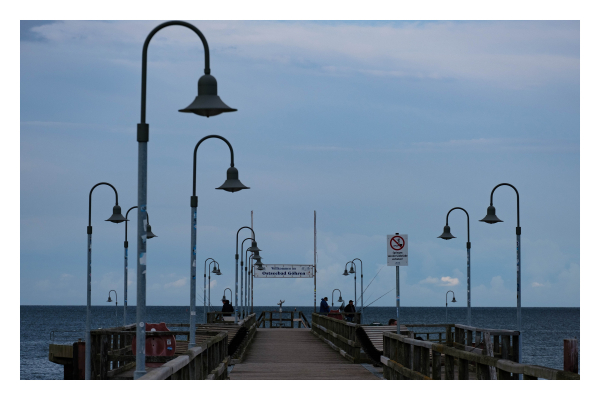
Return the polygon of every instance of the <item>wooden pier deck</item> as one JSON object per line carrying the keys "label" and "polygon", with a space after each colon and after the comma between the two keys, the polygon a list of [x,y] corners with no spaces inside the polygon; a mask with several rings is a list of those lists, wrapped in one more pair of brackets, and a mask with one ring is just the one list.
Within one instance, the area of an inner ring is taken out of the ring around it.
{"label": "wooden pier deck", "polygon": [[248,355],[242,363],[235,365],[229,376],[233,380],[353,380],[374,380],[381,379],[359,364],[351,363],[312,334],[310,329],[279,329],[259,328],[253,341],[248,349]]}

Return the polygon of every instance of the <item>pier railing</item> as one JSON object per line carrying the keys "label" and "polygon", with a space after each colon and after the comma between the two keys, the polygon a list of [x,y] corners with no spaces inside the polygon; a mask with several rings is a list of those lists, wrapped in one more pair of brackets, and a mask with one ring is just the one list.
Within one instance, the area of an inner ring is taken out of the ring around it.
{"label": "pier railing", "polygon": [[312,323],[311,332],[314,334],[347,359],[353,363],[361,363],[360,352],[361,346],[356,337],[356,332],[357,324],[315,313],[312,313]]}
{"label": "pier railing", "polygon": [[262,324],[263,329],[267,327],[272,328],[276,328],[280,327],[285,328],[294,328],[294,323],[297,323],[297,328],[310,328],[310,324],[302,311],[284,311],[280,312],[276,310],[274,311],[262,311],[257,320],[258,327]]}
{"label": "pier railing", "polygon": [[153,369],[140,378],[142,380],[200,380],[227,379],[227,367],[229,361],[227,339],[227,333],[221,331],[221,333],[193,348],[188,350],[186,354],[178,356],[159,367]]}
{"label": "pier railing", "polygon": [[[449,380],[456,379],[455,370],[455,365],[458,365],[458,379],[467,380],[473,378],[486,380],[493,379],[516,379],[521,373],[525,379],[546,379],[550,380],[565,379],[580,379],[579,374],[533,365],[520,364],[514,361],[476,352],[475,348],[462,344],[464,349],[459,348],[460,342],[457,347],[415,339],[385,331],[384,336],[384,348],[381,360],[385,379],[429,380],[427,379],[441,380],[443,371],[444,379]],[[460,341],[461,330],[473,332],[478,331],[485,337],[486,346],[485,353],[492,354],[497,352],[491,350],[492,345],[489,331],[496,332],[498,336],[503,337],[502,333],[515,331],[475,329],[471,327],[462,326],[457,333]],[[501,343],[505,351],[498,353],[502,356],[509,348],[505,338]],[[519,336],[509,334],[504,336]],[[470,376],[469,372],[475,373]]]}

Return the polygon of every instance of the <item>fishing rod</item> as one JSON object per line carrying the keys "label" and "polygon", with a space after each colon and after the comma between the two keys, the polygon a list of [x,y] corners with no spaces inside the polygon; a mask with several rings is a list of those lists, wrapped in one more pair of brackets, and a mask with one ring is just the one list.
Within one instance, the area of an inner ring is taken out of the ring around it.
{"label": "fishing rod", "polygon": [[[372,279],[366,288],[364,289],[363,294],[360,295],[362,296],[359,296],[359,300],[364,294],[364,292],[366,292],[369,287],[374,280],[383,268],[384,267],[380,267],[380,268],[377,273]],[[357,300],[358,302],[358,299]]]}
{"label": "fishing rod", "polygon": [[368,305],[365,307],[367,307],[374,303],[389,293],[395,289],[396,288],[393,288],[387,292],[386,293],[375,300]]}

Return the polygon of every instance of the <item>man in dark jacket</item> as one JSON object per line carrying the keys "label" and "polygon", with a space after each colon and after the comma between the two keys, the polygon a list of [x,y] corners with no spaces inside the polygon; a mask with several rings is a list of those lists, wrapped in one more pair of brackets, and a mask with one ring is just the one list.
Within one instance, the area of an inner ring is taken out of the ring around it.
{"label": "man in dark jacket", "polygon": [[344,312],[346,313],[350,313],[351,314],[346,314],[346,319],[348,322],[352,322],[354,318],[354,314],[356,311],[355,307],[353,303],[353,300],[349,300],[348,305],[344,308]]}
{"label": "man in dark jacket", "polygon": [[231,316],[231,313],[235,311],[234,310],[232,306],[229,302],[229,300],[225,300],[221,301],[223,302],[222,312],[231,312],[227,314],[221,314],[224,316]]}
{"label": "man in dark jacket", "polygon": [[330,310],[330,309],[327,302],[328,298],[326,297],[325,297],[321,299],[319,314],[328,314]]}

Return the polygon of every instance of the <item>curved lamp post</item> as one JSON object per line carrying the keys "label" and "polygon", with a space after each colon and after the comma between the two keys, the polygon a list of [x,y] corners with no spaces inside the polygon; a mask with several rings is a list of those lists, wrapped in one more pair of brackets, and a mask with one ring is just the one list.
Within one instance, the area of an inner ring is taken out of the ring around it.
{"label": "curved lamp post", "polygon": [[[361,301],[361,310],[360,308],[361,314],[361,322],[364,320],[363,315],[363,291],[363,277],[362,260],[359,258],[355,258],[353,261],[352,259],[353,265],[355,260],[359,260],[361,263],[361,297],[360,295]],[[356,274],[355,276],[355,281],[356,279]],[[356,298],[355,301],[357,301]]]}
{"label": "curved lamp post", "polygon": [[208,294],[208,302],[209,312],[211,308],[211,293],[210,295],[211,287],[210,283],[211,277],[210,265],[215,264],[213,268],[212,273],[216,275],[221,275],[219,264],[217,261],[213,260],[209,265]]}
{"label": "curved lamp post", "polygon": [[[139,207],[133,205],[126,213],[125,229],[124,252],[124,325],[127,325],[127,299],[128,289],[127,285],[128,281],[128,223],[128,215],[131,210]],[[146,236],[148,240],[155,237],[158,237],[151,232],[151,228],[149,224],[149,216],[147,213],[148,219],[148,223],[146,226]]]}
{"label": "curved lamp post", "polygon": [[228,145],[230,152],[230,167],[227,171],[227,179],[220,187],[216,188],[230,192],[236,192],[245,189],[250,189],[240,182],[238,178],[239,174],[234,165],[234,154],[233,149],[228,140],[221,136],[217,135],[208,135],[199,140],[194,149],[193,164],[193,193],[191,197],[191,250],[190,279],[190,340],[188,346],[191,350],[195,345],[196,298],[196,254],[197,214],[198,198],[196,195],[196,172],[197,150],[201,143],[208,139],[215,138],[222,140]]}
{"label": "curved lamp post", "polygon": [[223,301],[227,300],[225,293],[226,293],[226,290],[230,290],[230,302],[232,298],[232,290],[229,288],[225,288],[224,290],[224,294],[222,300]]}
{"label": "curved lamp post", "polygon": [[447,294],[451,292],[453,293],[453,298],[451,302],[455,303],[456,301],[454,292],[452,290],[448,290],[446,294],[446,325],[448,322],[448,311],[447,306],[448,308],[448,303]]}
{"label": "curved lamp post", "polygon": [[237,325],[238,321],[238,265],[239,255],[238,251],[239,247],[239,232],[243,229],[250,229],[252,232],[252,244],[249,250],[253,252],[257,256],[260,250],[257,246],[255,239],[255,234],[252,228],[247,226],[245,226],[238,229],[236,236],[236,243],[235,266],[235,305],[234,320]]}
{"label": "curved lamp post", "polygon": [[471,326],[471,293],[470,289],[471,285],[470,264],[470,251],[471,247],[470,236],[470,226],[469,215],[467,211],[463,208],[459,207],[454,207],[447,213],[446,222],[443,232],[438,238],[448,240],[456,237],[450,233],[450,227],[448,223],[448,219],[450,214],[453,210],[458,209],[464,211],[467,217],[467,229],[468,239],[466,244],[467,252],[467,325]]}
{"label": "curved lamp post", "polygon": [[491,192],[490,201],[490,205],[487,209],[487,215],[480,221],[492,224],[503,221],[496,216],[495,209],[493,205],[493,194],[496,189],[501,186],[510,186],[516,192],[517,208],[516,246],[517,260],[517,322],[519,334],[518,339],[518,362],[521,363],[522,359],[522,336],[521,311],[521,248],[520,241],[521,232],[520,221],[519,192],[514,186],[508,183],[502,183],[495,186]]}
{"label": "curved lamp post", "polygon": [[259,260],[252,265],[251,266],[251,277],[252,275],[251,284],[251,300],[250,298],[251,306],[251,310],[252,314],[254,312],[253,307],[253,291],[254,271],[255,266],[258,271],[266,269],[263,266],[262,262]]}
{"label": "curved lamp post", "polygon": [[[241,288],[241,304],[242,312],[243,314],[245,310],[244,307],[244,302],[245,298],[244,293],[244,257],[242,257],[241,261],[241,272],[240,270],[241,280],[240,284]],[[244,239],[241,244],[241,251],[242,255],[244,255],[244,249],[243,251],[244,242],[247,240],[252,240],[252,236],[248,238]],[[247,271],[247,267],[246,265],[246,269]]]}
{"label": "curved lamp post", "polygon": [[[346,263],[345,270],[343,274],[345,276],[347,276],[351,274],[354,274],[354,292],[355,296],[354,297],[356,301],[356,272],[354,268],[355,265],[353,261],[350,261]],[[350,264],[351,264],[350,271],[347,270],[347,265]]]}
{"label": "curved lamp post", "polygon": [[[204,289],[203,287],[204,293],[204,323],[207,324],[207,308],[206,289],[206,283],[207,285],[206,278],[206,263],[208,260],[212,260],[211,264],[214,259],[210,257],[205,260],[204,271]],[[192,241],[192,246],[196,245],[195,244],[195,240],[193,243]],[[210,263],[209,265],[209,276],[210,274]],[[210,289],[210,280],[209,282],[209,291]],[[209,293],[209,300],[210,298],[210,291]]]}
{"label": "curved lamp post", "polygon": [[138,379],[145,374],[145,331],[146,309],[146,239],[145,224],[147,205],[147,144],[149,140],[149,126],[146,122],[146,93],[147,71],[147,53],[149,44],[154,35],[163,28],[174,25],[186,27],[196,33],[202,42],[204,50],[205,62],[204,75],[198,80],[198,95],[192,103],[180,112],[189,112],[202,116],[210,117],[226,112],[237,111],[224,104],[217,94],[217,83],[215,78],[210,75],[210,60],[208,44],[203,34],[194,26],[184,21],[169,21],[159,25],[150,32],[144,42],[142,56],[141,109],[140,122],[137,126],[138,158],[138,202],[137,243],[137,296],[136,319],[136,370],[134,374],[134,379]]}
{"label": "curved lamp post", "polygon": [[113,209],[113,213],[110,218],[106,220],[115,223],[121,223],[127,219],[121,214],[121,209],[118,203],[118,193],[114,186],[106,182],[100,182],[93,186],[89,194],[89,207],[87,233],[88,237],[87,246],[87,298],[86,321],[86,334],[85,338],[86,342],[85,351],[85,380],[91,380],[91,265],[92,243],[92,229],[91,220],[92,194],[95,188],[101,185],[106,185],[111,187],[114,191],[116,200]]}
{"label": "curved lamp post", "polygon": [[115,312],[115,316],[117,317],[118,299],[117,292],[114,290],[110,290],[108,294],[108,298],[107,302],[112,302],[110,295],[111,292],[115,292],[115,307],[116,305]]}
{"label": "curved lamp post", "polygon": [[339,297],[338,302],[342,303],[341,304],[342,307],[343,305],[343,300],[341,294],[341,290],[339,289],[335,289],[332,292],[332,310],[334,307],[334,292],[337,290],[338,290],[339,294],[340,294]]}

